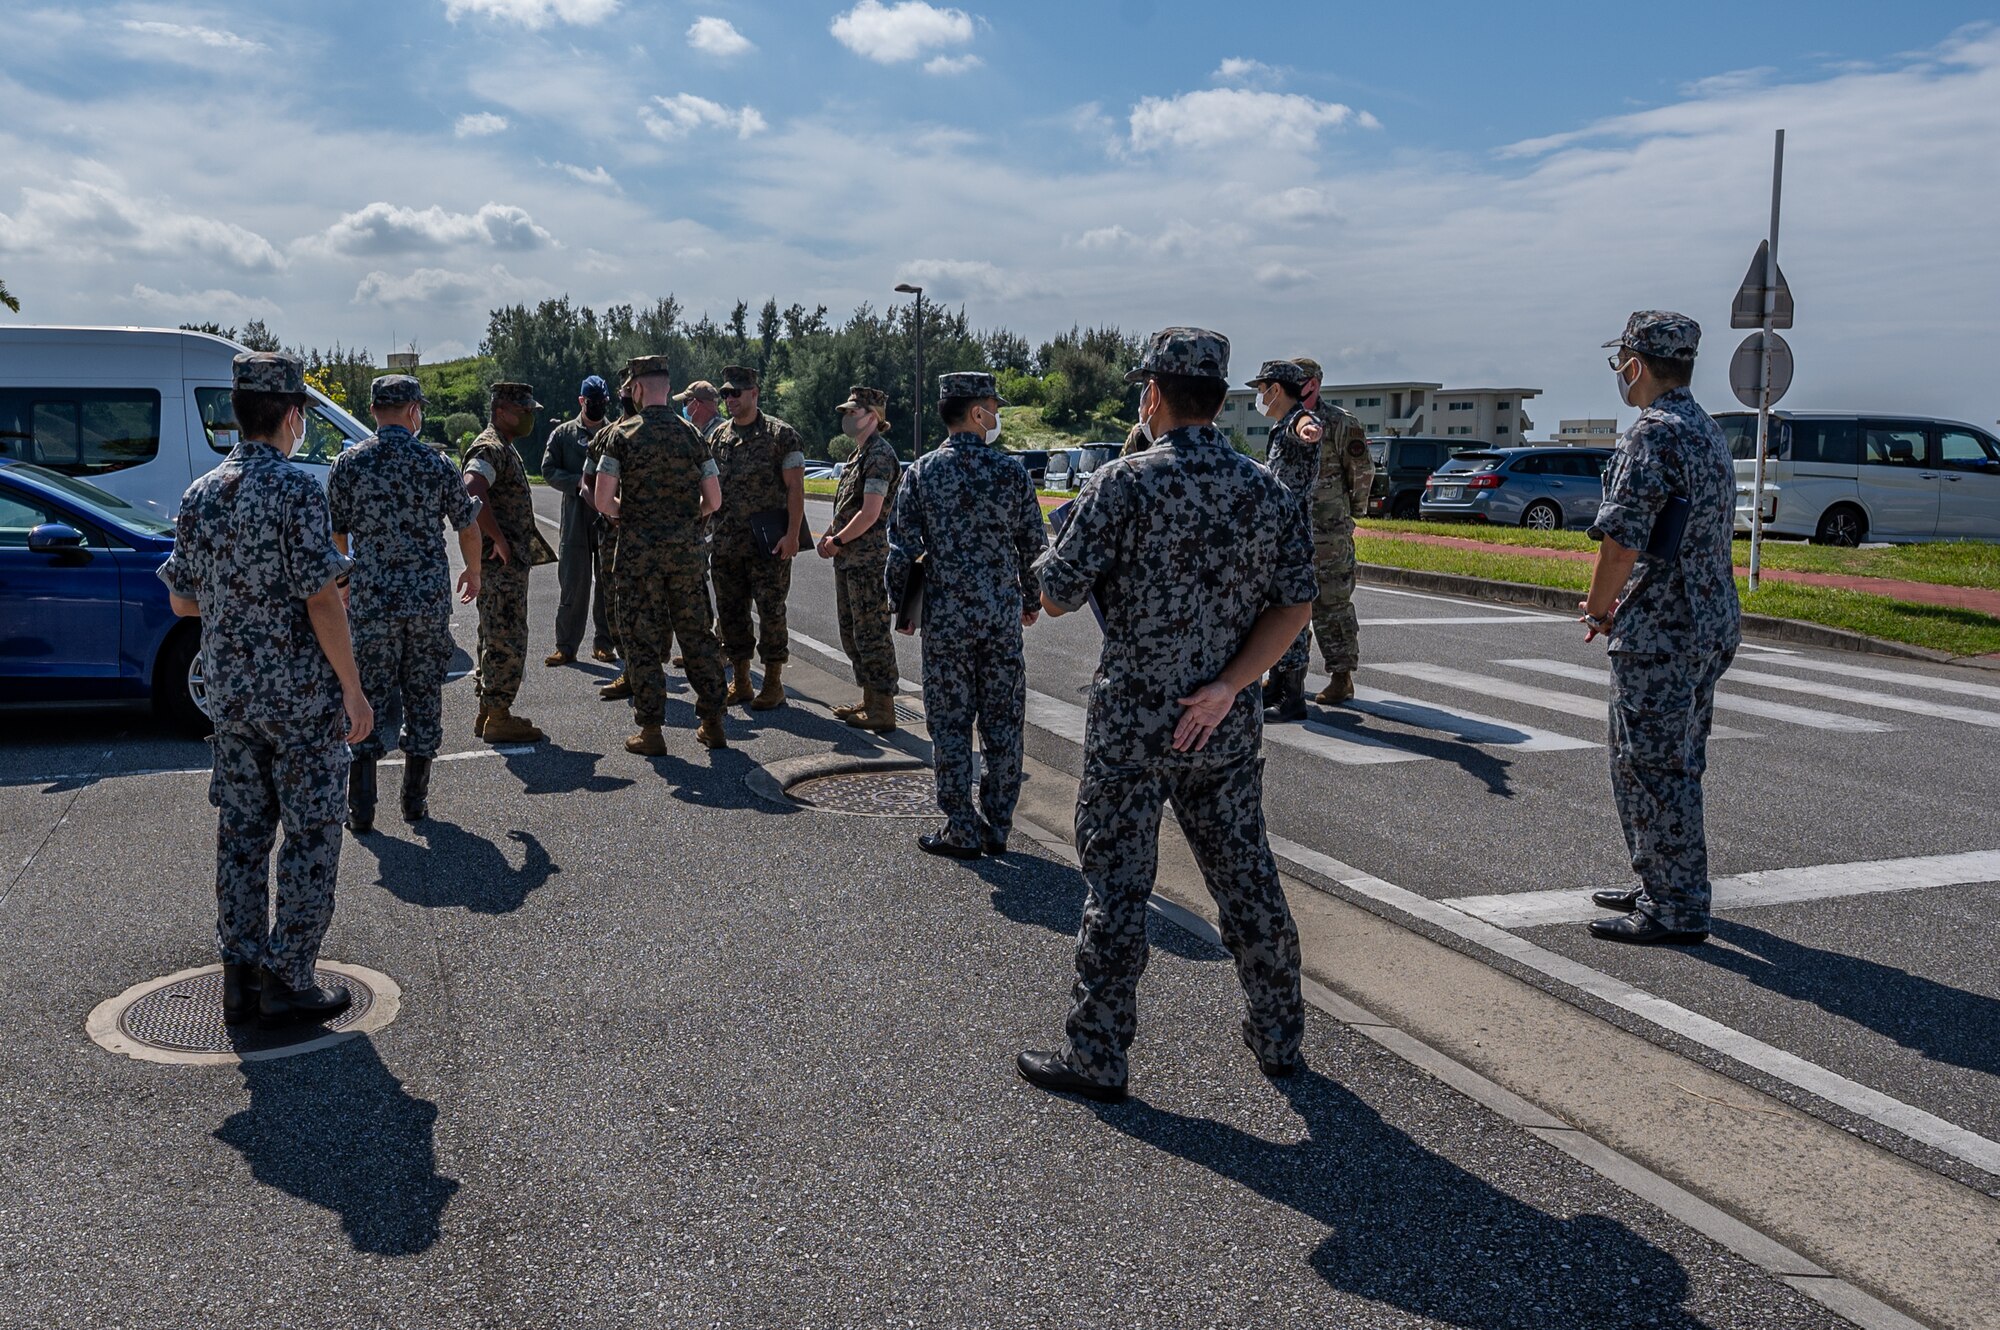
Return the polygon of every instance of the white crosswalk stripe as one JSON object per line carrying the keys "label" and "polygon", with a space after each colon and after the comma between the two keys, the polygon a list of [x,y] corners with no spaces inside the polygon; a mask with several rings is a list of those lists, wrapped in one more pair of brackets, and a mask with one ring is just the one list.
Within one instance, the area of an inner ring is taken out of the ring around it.
{"label": "white crosswalk stripe", "polygon": [[1727,676],[1731,682],[1811,695],[1818,698],[1960,722],[1981,727],[2000,729],[2000,713],[1940,703],[1926,698],[1904,696],[1889,692],[1842,687],[1814,679],[1804,679],[1733,668]]}
{"label": "white crosswalk stripe", "polygon": [[[1474,692],[1487,696],[1603,723],[1607,722],[1608,703],[1605,699],[1522,684],[1515,681],[1423,662],[1401,662],[1363,665],[1367,668],[1396,674],[1403,677]],[[1716,725],[1711,732],[1713,738],[1736,739],[1758,737],[1747,732]]]}
{"label": "white crosswalk stripe", "polygon": [[[1897,727],[1881,721],[1761,699],[1718,692],[1715,701],[1716,708],[1827,731],[1855,733],[1892,733]],[[1498,665],[1609,686],[1612,673],[1607,669],[1546,659],[1504,659],[1493,662]]]}
{"label": "white crosswalk stripe", "polygon": [[1943,678],[1902,671],[1897,671],[1828,660],[1816,660],[1798,654],[1765,662],[1860,679],[1990,700],[2000,701],[2000,686],[1980,683],[1965,679]]}
{"label": "white crosswalk stripe", "polygon": [[[1355,697],[1342,704],[1345,709],[1418,728],[1435,730],[1469,744],[1502,746],[1521,751],[1559,751],[1602,747],[1598,741],[1577,738],[1520,723],[1357,684]],[[1312,676],[1308,687],[1323,688],[1326,682],[1323,676]]]}

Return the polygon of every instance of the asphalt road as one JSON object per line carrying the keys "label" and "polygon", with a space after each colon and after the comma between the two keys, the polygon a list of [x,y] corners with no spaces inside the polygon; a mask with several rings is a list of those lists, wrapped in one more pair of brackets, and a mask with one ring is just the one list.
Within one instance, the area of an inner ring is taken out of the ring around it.
{"label": "asphalt road", "polygon": [[[555,1326],[1145,1325],[1149,1326],[1814,1327],[1838,1324],[1827,1311],[1368,1041],[1314,1013],[1305,1046],[1314,1072],[1281,1090],[1263,1080],[1238,1042],[1231,967],[1196,939],[1158,921],[1132,1103],[1095,1109],[1024,1087],[1010,1060],[1058,1032],[1081,893],[1076,873],[1031,845],[969,870],[916,852],[916,824],[780,809],[745,789],[755,765],[869,744],[809,705],[730,724],[733,749],[713,756],[695,746],[684,692],[669,706],[669,757],[644,761],[621,751],[630,711],[592,696],[602,669],[530,665],[520,708],[554,736],[532,752],[495,754],[470,738],[471,692],[451,684],[432,823],[347,841],[328,956],[385,970],[404,988],[402,1017],[382,1032],[296,1059],[224,1068],[163,1067],[107,1054],[84,1037],[84,1015],[108,994],[210,957],[212,812],[205,800],[205,749],[120,714],[11,716],[0,754],[0,1044],[0,1325]],[[1467,759],[1367,772],[1376,835],[1401,821],[1379,777],[1436,781],[1462,800],[1461,827],[1499,799]],[[1292,834],[1346,822],[1327,807],[1337,786],[1303,761],[1273,809]],[[1559,751],[1504,766],[1510,800],[1561,808],[1543,763],[1575,761],[1574,800],[1591,808],[1583,754]],[[801,564],[794,620],[812,634],[824,574]],[[537,661],[553,616],[553,577],[537,574],[532,604]],[[1455,830],[1440,826],[1406,861],[1445,863]],[[1442,868],[1426,877],[1383,863],[1442,895],[1466,887]],[[1088,637],[1064,624],[1041,636],[1080,659]],[[1062,676],[1037,645],[1036,685]]]}
{"label": "asphalt road", "polygon": [[[1557,892],[1582,905],[1566,922],[1510,928],[1516,936],[1822,1069],[1854,1087],[1834,1099],[1773,1072],[1783,1057],[1744,1062],[1498,954],[1494,962],[1983,1190],[2000,1195],[2000,958],[1991,941],[2000,903],[2000,831],[1992,795],[2000,785],[2000,674],[1864,655],[1747,645],[1725,683],[1705,786],[1713,876],[1965,855],[1951,884],[1725,908],[1705,948],[1649,951],[1593,941],[1584,931],[1588,890],[1632,881],[1607,779],[1605,651],[1561,617],[1366,586],[1358,596],[1364,662],[1359,703],[1315,710],[1310,727],[1288,726],[1267,741],[1267,814],[1274,834],[1433,902]],[[1087,613],[1028,629],[1029,688],[1053,704],[1083,705],[1101,635]],[[838,643],[827,565],[810,555],[796,564],[791,624],[828,645]],[[1079,771],[1081,750],[1063,707],[1031,702],[1030,752],[1066,770]],[[1358,896],[1295,856],[1294,870],[1431,932],[1434,925],[1379,897]],[[1884,1124],[1907,1106],[1938,1121],[1916,1137]],[[921,678],[918,641],[898,639],[905,680]],[[1793,889],[1810,893],[1844,877],[1841,869],[1808,875]],[[831,508],[812,505],[816,531]],[[1876,873],[1892,880],[1909,864]]]}

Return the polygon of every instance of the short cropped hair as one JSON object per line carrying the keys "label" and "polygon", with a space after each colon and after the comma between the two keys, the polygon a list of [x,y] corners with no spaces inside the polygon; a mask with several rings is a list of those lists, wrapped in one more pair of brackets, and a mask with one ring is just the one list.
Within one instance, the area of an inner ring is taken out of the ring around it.
{"label": "short cropped hair", "polygon": [[954,429],[966,421],[974,407],[986,399],[971,397],[949,397],[941,400],[939,407],[940,415],[944,424]]}
{"label": "short cropped hair", "polygon": [[1218,378],[1167,373],[1157,373],[1151,376],[1160,391],[1163,406],[1169,414],[1181,419],[1212,420],[1222,407],[1228,390],[1227,382]]}
{"label": "short cropped hair", "polygon": [[295,408],[303,409],[309,401],[308,395],[300,393],[276,393],[235,388],[231,393],[232,409],[240,434],[246,437],[264,439],[276,431],[289,411]]}
{"label": "short cropped hair", "polygon": [[1633,352],[1647,370],[1656,380],[1669,389],[1688,386],[1691,382],[1695,361],[1690,359],[1656,357],[1637,352]]}

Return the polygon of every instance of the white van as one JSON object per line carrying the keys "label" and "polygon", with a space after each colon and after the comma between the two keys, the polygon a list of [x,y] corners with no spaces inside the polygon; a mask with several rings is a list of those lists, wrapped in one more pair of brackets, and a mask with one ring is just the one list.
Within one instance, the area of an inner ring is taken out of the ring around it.
{"label": "white van", "polygon": [[[2000,541],[2000,442],[1989,432],[1961,422],[1884,414],[1809,412],[1773,412],[1768,445],[1764,507],[1766,533],[1807,538],[1819,543],[1852,546],[1863,542]],[[1758,417],[1754,412],[1728,412],[1715,417],[1730,442],[1737,477],[1736,531],[1750,532]]]}
{"label": "white van", "polygon": [[[191,480],[215,467],[238,441],[230,402],[233,357],[246,349],[214,334],[162,329],[30,326],[0,326],[0,458],[23,460],[88,481],[161,518],[172,519]],[[368,437],[370,430],[317,392],[312,394],[306,440],[291,458],[325,483],[328,462],[349,444]]]}

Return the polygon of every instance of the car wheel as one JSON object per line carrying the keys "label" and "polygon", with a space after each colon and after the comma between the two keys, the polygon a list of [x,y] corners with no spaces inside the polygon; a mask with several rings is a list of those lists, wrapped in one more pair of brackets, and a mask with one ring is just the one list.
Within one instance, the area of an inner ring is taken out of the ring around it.
{"label": "car wheel", "polygon": [[1521,524],[1524,528],[1546,531],[1560,530],[1563,524],[1561,511],[1556,505],[1545,500],[1538,500],[1528,505],[1522,514]]}
{"label": "car wheel", "polygon": [[199,628],[191,625],[174,634],[162,650],[155,674],[154,699],[156,713],[169,725],[193,737],[204,737],[212,731],[213,723],[207,711],[204,669]]}
{"label": "car wheel", "polygon": [[1861,544],[1866,534],[1867,524],[1865,514],[1851,504],[1836,504],[1823,514],[1818,524],[1814,538],[1815,543],[1835,546],[1854,547]]}
{"label": "car wheel", "polygon": [[1405,521],[1414,521],[1420,519],[1420,505],[1417,496],[1412,493],[1407,493],[1396,498],[1391,505],[1390,515],[1394,520]]}

